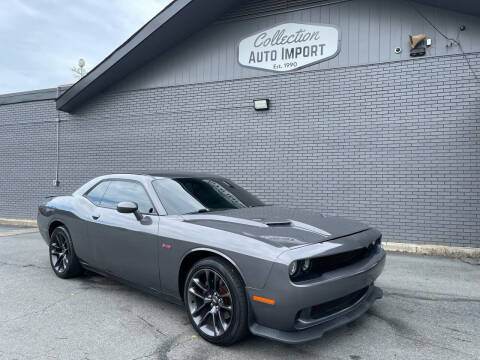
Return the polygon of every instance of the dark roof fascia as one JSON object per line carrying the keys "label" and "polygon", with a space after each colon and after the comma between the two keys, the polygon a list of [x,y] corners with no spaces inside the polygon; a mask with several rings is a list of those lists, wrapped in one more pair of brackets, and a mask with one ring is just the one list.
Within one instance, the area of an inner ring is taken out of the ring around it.
{"label": "dark roof fascia", "polygon": [[454,0],[456,1],[450,0],[414,0],[414,2],[441,8],[454,11],[465,14],[475,16],[480,16],[480,1],[476,0]]}
{"label": "dark roof fascia", "polygon": [[58,98],[56,105],[59,110],[71,112],[87,100],[103,91],[111,85],[175,45],[184,40],[192,34],[209,24],[234,5],[241,3],[242,0],[175,0],[99,64]]}
{"label": "dark roof fascia", "polygon": [[0,105],[3,105],[20,103],[37,101],[50,100],[56,99],[58,95],[58,91],[57,88],[50,88],[44,89],[31,91],[12,93],[0,95]]}

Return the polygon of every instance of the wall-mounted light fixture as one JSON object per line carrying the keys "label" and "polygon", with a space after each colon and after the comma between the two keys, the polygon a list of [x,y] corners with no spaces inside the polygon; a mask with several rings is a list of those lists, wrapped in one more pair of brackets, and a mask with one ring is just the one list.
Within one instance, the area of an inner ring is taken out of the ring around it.
{"label": "wall-mounted light fixture", "polygon": [[424,40],[427,38],[427,34],[420,34],[416,35],[409,35],[411,49],[410,52],[410,56],[413,57],[424,56],[426,52],[424,44]]}
{"label": "wall-mounted light fixture", "polygon": [[268,110],[269,108],[269,100],[267,99],[257,99],[259,100],[254,100],[254,109],[258,111]]}

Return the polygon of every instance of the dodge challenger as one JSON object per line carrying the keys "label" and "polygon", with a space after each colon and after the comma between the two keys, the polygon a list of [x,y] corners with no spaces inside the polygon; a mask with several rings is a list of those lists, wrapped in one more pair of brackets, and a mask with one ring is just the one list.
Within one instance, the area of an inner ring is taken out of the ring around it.
{"label": "dodge challenger", "polygon": [[54,274],[63,279],[81,275],[84,269],[95,272],[184,306],[193,327],[206,340],[219,345],[231,345],[249,333],[287,343],[299,343],[319,338],[326,332],[359,318],[383,293],[374,283],[383,270],[386,255],[381,246],[381,232],[359,222],[313,212],[267,205],[228,178],[208,174],[186,173],[153,173],[115,174],[98,177],[86,183],[71,195],[50,198],[38,209],[38,228],[49,248],[49,258]]}

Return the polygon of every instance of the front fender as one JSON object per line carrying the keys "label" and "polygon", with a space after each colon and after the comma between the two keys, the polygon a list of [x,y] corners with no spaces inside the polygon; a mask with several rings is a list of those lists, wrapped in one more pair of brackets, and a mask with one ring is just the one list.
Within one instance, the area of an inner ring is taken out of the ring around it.
{"label": "front fender", "polygon": [[184,222],[174,218],[162,218],[159,225],[159,231],[161,244],[159,248],[159,258],[161,281],[164,291],[178,297],[178,283],[180,275],[180,266],[185,257],[196,251],[208,251],[224,258],[236,268],[247,287],[261,288],[264,286],[276,257],[284,250],[261,242],[255,239],[221,230],[209,228]]}

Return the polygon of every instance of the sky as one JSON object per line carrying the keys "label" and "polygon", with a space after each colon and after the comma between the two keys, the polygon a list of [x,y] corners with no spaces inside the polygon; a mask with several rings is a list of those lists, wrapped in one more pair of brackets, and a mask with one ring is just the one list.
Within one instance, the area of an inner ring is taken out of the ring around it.
{"label": "sky", "polygon": [[72,83],[78,80],[72,73],[71,68],[78,65],[79,58],[85,58],[87,72],[93,68],[168,4],[172,0],[4,0],[0,0],[0,94],[49,88]]}

